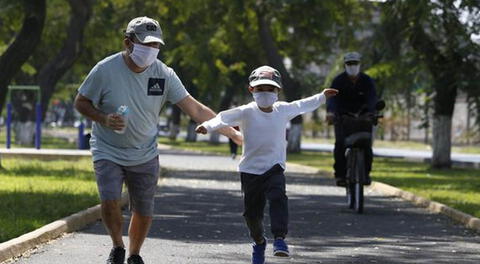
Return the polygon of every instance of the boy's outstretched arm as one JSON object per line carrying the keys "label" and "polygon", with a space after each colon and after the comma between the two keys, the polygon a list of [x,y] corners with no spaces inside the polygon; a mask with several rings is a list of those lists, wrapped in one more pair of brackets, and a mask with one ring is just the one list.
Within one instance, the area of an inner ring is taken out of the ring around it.
{"label": "boy's outstretched arm", "polygon": [[313,111],[318,108],[321,104],[326,102],[326,99],[336,95],[338,92],[338,90],[330,88],[326,88],[322,92],[309,97],[298,100],[288,103],[287,108],[289,118],[291,119],[298,115]]}

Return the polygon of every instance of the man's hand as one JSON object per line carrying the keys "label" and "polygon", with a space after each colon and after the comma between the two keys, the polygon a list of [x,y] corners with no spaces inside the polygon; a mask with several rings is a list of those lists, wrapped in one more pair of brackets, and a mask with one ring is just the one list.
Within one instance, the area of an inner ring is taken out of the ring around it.
{"label": "man's hand", "polygon": [[323,92],[325,96],[327,99],[334,96],[338,94],[339,91],[335,89],[331,88],[327,88],[323,90]]}
{"label": "man's hand", "polygon": [[208,131],[207,130],[204,126],[198,125],[195,131],[195,132],[201,134],[207,134]]}
{"label": "man's hand", "polygon": [[334,113],[328,112],[326,115],[326,120],[328,125],[332,125],[334,123],[334,119],[335,117]]}
{"label": "man's hand", "polygon": [[121,130],[125,127],[125,123],[123,118],[121,115],[114,113],[113,114],[109,114],[105,116],[104,121],[101,123],[105,126],[114,130]]}

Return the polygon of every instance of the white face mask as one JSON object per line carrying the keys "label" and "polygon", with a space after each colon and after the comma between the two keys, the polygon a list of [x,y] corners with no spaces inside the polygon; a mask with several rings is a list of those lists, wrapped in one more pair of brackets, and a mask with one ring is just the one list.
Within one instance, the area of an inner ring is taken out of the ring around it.
{"label": "white face mask", "polygon": [[346,71],[349,76],[357,76],[359,72],[360,68],[360,65],[345,65],[345,67]]}
{"label": "white face mask", "polygon": [[156,59],[159,52],[158,48],[151,47],[133,43],[134,45],[132,53],[129,55],[133,61],[137,66],[141,68],[145,68],[151,65]]}
{"label": "white face mask", "polygon": [[275,92],[254,92],[253,95],[253,97],[257,105],[262,108],[267,108],[273,105],[278,99],[278,94]]}

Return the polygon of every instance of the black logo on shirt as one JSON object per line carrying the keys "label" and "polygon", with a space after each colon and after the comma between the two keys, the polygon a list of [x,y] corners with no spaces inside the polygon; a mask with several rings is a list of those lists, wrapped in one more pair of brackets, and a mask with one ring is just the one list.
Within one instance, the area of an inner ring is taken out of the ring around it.
{"label": "black logo on shirt", "polygon": [[155,78],[149,78],[148,84],[147,95],[150,96],[160,96],[164,94],[164,89],[165,79]]}

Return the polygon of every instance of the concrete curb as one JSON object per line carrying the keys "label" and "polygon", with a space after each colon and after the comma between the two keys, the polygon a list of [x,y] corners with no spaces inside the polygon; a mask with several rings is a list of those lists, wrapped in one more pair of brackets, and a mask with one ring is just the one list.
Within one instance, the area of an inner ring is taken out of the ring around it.
{"label": "concrete curb", "polygon": [[[36,247],[40,244],[45,243],[58,237],[67,232],[72,232],[80,229],[87,225],[92,223],[101,218],[100,204],[97,205],[64,218],[53,222],[33,231],[0,244],[0,263],[13,258],[18,257],[27,251]],[[124,193],[122,196],[122,206],[128,203],[128,194]]]}
{"label": "concrete curb", "polygon": [[39,150],[33,149],[0,149],[0,155],[2,155],[2,158],[18,158],[29,159],[52,160],[60,159],[67,160],[77,160],[83,157],[91,157],[91,154],[89,150],[73,150],[51,149],[43,149]]}
{"label": "concrete curb", "polygon": [[450,218],[462,224],[466,227],[476,231],[480,233],[480,219],[438,202],[432,201],[407,191],[405,191],[387,184],[379,182],[374,181],[370,187],[371,188],[384,194],[399,197],[406,200],[411,202],[416,205],[424,208],[431,212],[435,213],[439,213],[445,215]]}

